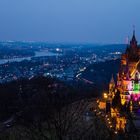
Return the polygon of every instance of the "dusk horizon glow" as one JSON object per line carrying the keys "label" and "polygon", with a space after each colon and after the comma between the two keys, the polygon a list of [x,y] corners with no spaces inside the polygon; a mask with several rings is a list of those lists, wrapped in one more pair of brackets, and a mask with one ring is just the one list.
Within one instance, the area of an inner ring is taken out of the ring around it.
{"label": "dusk horizon glow", "polygon": [[132,1],[134,0],[123,0],[125,1],[117,0],[118,1],[107,0],[106,2],[102,0],[41,0],[23,0],[25,1],[14,0],[10,1],[6,0],[0,0],[0,15],[1,19],[0,28],[0,41],[5,41],[9,40],[16,41],[33,41],[37,42],[40,41],[47,42],[85,43],[98,43],[111,44],[115,43],[120,44],[118,43],[125,44],[126,37],[128,37],[130,41],[133,31],[133,25],[135,25],[136,31],[136,36],[137,40],[140,40],[140,28],[139,9],[140,1],[138,0]]}

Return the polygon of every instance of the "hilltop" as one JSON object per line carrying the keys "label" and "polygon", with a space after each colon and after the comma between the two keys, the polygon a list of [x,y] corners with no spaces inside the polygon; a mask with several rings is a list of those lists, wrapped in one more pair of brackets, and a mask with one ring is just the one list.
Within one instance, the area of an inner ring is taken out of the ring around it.
{"label": "hilltop", "polygon": [[112,75],[113,75],[115,79],[117,78],[117,74],[119,66],[120,61],[118,58],[117,60],[113,60],[99,63],[94,63],[96,64],[91,65],[83,72],[81,77],[88,80],[92,81],[94,85],[99,88],[99,93],[102,93],[104,91],[108,91],[108,85]]}

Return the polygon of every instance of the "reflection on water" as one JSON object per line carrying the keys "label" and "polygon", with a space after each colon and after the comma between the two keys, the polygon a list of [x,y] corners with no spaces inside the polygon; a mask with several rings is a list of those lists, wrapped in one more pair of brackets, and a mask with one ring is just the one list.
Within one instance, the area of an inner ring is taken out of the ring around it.
{"label": "reflection on water", "polygon": [[0,64],[4,64],[8,62],[10,63],[13,62],[20,62],[24,60],[31,60],[31,57],[24,57],[26,58],[22,57],[24,58],[18,58],[6,59],[2,59],[0,60]]}
{"label": "reflection on water", "polygon": [[0,59],[0,64],[4,64],[8,62],[10,63],[13,62],[20,62],[24,60],[31,60],[31,58],[36,57],[49,56],[55,56],[59,55],[59,54],[47,51],[38,51],[40,52],[35,52],[35,56],[31,57],[25,57],[19,58],[5,59]]}

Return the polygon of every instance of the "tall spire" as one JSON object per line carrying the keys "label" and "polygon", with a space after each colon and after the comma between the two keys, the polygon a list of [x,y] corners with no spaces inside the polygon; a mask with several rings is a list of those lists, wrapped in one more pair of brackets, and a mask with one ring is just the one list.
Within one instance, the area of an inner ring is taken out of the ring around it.
{"label": "tall spire", "polygon": [[115,84],[114,78],[112,73],[112,76],[110,82],[110,83]]}
{"label": "tall spire", "polygon": [[135,32],[135,25],[133,25],[133,35],[132,40],[136,41]]}
{"label": "tall spire", "polygon": [[131,45],[137,45],[137,41],[135,35],[135,25],[133,25],[133,34],[132,38],[130,42]]}
{"label": "tall spire", "polygon": [[135,36],[135,25],[133,25],[133,36]]}

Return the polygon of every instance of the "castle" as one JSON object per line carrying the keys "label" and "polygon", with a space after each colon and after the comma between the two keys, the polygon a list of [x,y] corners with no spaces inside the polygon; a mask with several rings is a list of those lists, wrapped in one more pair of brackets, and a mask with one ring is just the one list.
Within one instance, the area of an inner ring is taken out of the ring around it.
{"label": "castle", "polygon": [[115,96],[116,90],[119,90],[121,99],[121,104],[123,105],[127,104],[131,102],[132,104],[136,103],[140,104],[140,47],[137,42],[135,35],[135,29],[133,32],[133,35],[129,45],[127,45],[126,51],[121,56],[121,61],[119,71],[117,75],[117,82],[116,84],[112,76],[112,78],[109,85],[109,93],[110,101]]}

